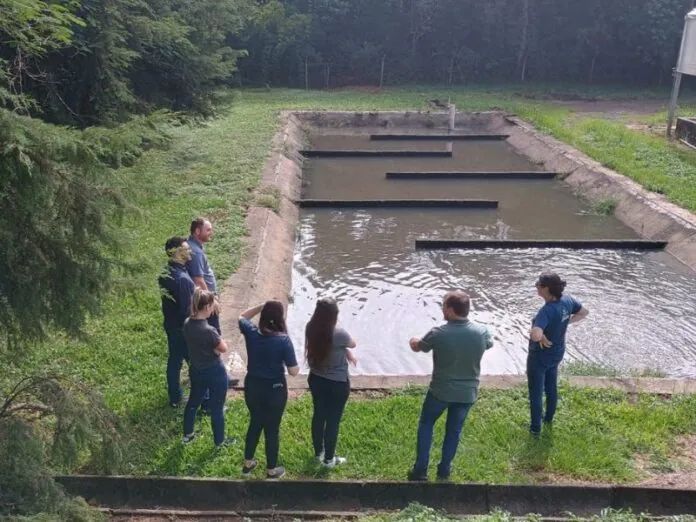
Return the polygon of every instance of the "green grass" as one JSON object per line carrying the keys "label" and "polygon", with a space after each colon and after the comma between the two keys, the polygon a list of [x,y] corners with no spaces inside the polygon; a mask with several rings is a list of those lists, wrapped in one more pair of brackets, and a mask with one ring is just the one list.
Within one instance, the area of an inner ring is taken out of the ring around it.
{"label": "green grass", "polygon": [[[168,236],[186,233],[189,220],[200,214],[210,216],[216,231],[208,252],[220,281],[236,270],[244,251],[244,219],[247,206],[254,201],[277,210],[277,198],[271,193],[255,192],[281,109],[404,110],[429,110],[426,99],[451,97],[461,111],[500,108],[518,113],[542,129],[578,147],[594,157],[690,209],[696,208],[696,159],[662,140],[629,130],[619,123],[571,118],[568,109],[518,96],[514,93],[544,93],[543,87],[449,89],[428,87],[392,88],[376,95],[359,92],[308,92],[291,90],[251,90],[228,94],[217,118],[199,125],[171,128],[173,139],[170,150],[149,152],[125,174],[139,210],[131,215],[125,229],[129,242],[124,257],[141,265],[138,275],[121,281],[112,298],[104,302],[104,316],[90,321],[84,340],[67,340],[59,335],[28,353],[21,363],[5,365],[1,380],[8,382],[24,371],[53,368],[103,389],[107,404],[123,417],[121,429],[128,453],[122,472],[236,476],[241,458],[239,447],[214,456],[209,436],[187,449],[180,447],[181,415],[167,409],[164,372],[166,353],[156,278],[165,260],[163,245]],[[531,469],[577,477],[610,480],[632,479],[631,453],[644,450],[667,454],[675,435],[687,430],[696,431],[684,398],[664,403],[645,398],[637,404],[628,404],[620,395],[566,390],[559,424],[553,438],[534,446],[525,436],[527,408],[523,392],[486,392],[470,418],[457,467],[457,479],[525,482]],[[352,401],[348,409],[341,446],[354,463],[334,475],[358,478],[402,478],[411,460],[421,396],[404,394],[373,401]],[[284,460],[293,476],[316,474],[309,464],[309,400],[291,401],[284,425]],[[247,420],[243,402],[233,399],[228,417],[230,432],[240,436]],[[630,97],[625,93],[611,91],[606,97]]]}
{"label": "green grass", "polygon": [[[382,514],[363,517],[359,522],[451,522],[458,521],[479,522],[538,522],[541,518],[537,515],[531,514],[524,517],[514,517],[506,512],[497,510],[485,515],[459,517],[451,516],[443,512],[415,503],[398,513]],[[590,522],[645,522],[651,518],[642,514],[635,514],[629,511],[623,511],[606,509],[598,516],[582,519],[573,517],[572,514],[568,514],[568,519],[573,522],[583,520]],[[674,522],[691,522],[696,519],[691,515],[669,517]]]}
{"label": "green grass", "polygon": [[[639,454],[667,462],[679,435],[696,429],[696,398],[677,398],[665,400],[644,396],[632,401],[624,394],[615,391],[580,389],[563,386],[559,411],[553,430],[543,434],[541,440],[534,440],[527,434],[528,408],[526,390],[521,388],[507,391],[483,390],[466,423],[454,469],[453,480],[499,483],[521,483],[544,480],[549,476],[598,481],[627,482],[638,478],[632,462],[633,455]],[[310,434],[311,400],[308,395],[290,401],[281,427],[281,459],[291,477],[403,480],[414,459],[416,432],[424,391],[416,388],[392,393],[380,399],[365,399],[355,396],[348,403],[341,429],[338,451],[349,459],[347,465],[328,472],[314,463]],[[186,448],[180,444],[181,415],[171,411],[165,415],[167,434],[161,438],[162,445],[153,455],[139,463],[134,471],[147,474],[239,477],[243,453],[243,444],[215,453],[208,418],[201,419],[197,428],[203,436]],[[242,441],[248,421],[246,409],[241,399],[232,399],[226,416],[228,433]],[[438,462],[444,427],[442,420],[436,428],[432,458],[434,464]],[[262,464],[255,477],[263,478],[264,451],[260,447],[257,456]]]}

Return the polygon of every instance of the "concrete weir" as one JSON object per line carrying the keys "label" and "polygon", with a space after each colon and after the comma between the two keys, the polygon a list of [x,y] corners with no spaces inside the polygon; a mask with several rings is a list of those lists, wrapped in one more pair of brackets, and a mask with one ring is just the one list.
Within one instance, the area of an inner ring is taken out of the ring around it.
{"label": "concrete weir", "polygon": [[302,208],[491,208],[493,209],[498,207],[498,201],[493,200],[455,199],[414,199],[410,200],[398,199],[362,200],[338,200],[300,199],[297,204]]}
{"label": "concrete weir", "polygon": [[302,513],[322,511],[329,516],[337,512],[388,511],[402,509],[411,503],[416,502],[457,515],[478,515],[501,509],[517,517],[533,513],[549,517],[564,517],[571,513],[577,516],[593,516],[608,508],[621,509],[658,516],[678,515],[696,512],[696,493],[687,490],[599,485],[576,486],[566,485],[508,485],[347,481],[246,481],[219,479],[83,476],[57,476],[57,480],[70,494],[83,497],[91,504],[113,509],[179,509],[212,511],[268,513],[282,511],[301,517]]}
{"label": "concrete weir", "polygon": [[508,139],[510,135],[504,134],[371,134],[370,139],[374,141],[480,141],[493,140],[502,141]]}
{"label": "concrete weir", "polygon": [[452,150],[432,151],[408,150],[315,150],[302,150],[301,154],[306,157],[313,158],[338,158],[359,157],[363,158],[372,157],[434,157],[438,158],[445,157],[452,157]]}
{"label": "concrete weir", "polygon": [[420,239],[415,242],[415,249],[439,250],[448,249],[481,249],[488,248],[511,249],[545,248],[584,249],[642,250],[662,250],[667,245],[667,241],[641,240],[458,240],[436,239]]}
{"label": "concrete weir", "polygon": [[411,180],[449,180],[453,179],[476,180],[521,180],[554,179],[558,174],[554,172],[542,172],[532,171],[528,172],[520,171],[515,172],[511,171],[506,172],[484,171],[471,171],[467,172],[387,172],[385,176],[388,179]]}

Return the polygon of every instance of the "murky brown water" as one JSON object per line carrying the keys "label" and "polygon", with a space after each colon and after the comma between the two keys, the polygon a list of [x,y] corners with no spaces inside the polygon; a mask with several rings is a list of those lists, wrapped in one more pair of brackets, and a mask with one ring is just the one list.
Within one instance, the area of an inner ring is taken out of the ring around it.
{"label": "murky brown water", "polygon": [[[385,181],[386,170],[424,170],[422,159],[324,159],[310,161],[306,170],[306,198],[412,198],[463,197],[500,199],[499,210],[415,210],[411,209],[311,210],[302,212],[293,267],[293,300],[289,314],[289,326],[297,347],[303,346],[302,333],[318,296],[333,295],[342,307],[340,321],[358,341],[360,361],[356,374],[423,374],[431,372],[431,357],[411,353],[406,342],[412,335],[421,335],[441,321],[439,303],[444,293],[454,287],[468,289],[473,298],[473,317],[489,326],[495,333],[496,346],[483,359],[484,374],[523,373],[527,344],[525,340],[532,317],[541,304],[533,285],[540,271],[553,268],[568,280],[568,290],[592,310],[591,318],[570,330],[568,338],[568,358],[602,363],[625,369],[657,368],[675,376],[696,376],[696,320],[693,315],[696,287],[692,272],[666,253],[556,250],[415,251],[413,244],[417,237],[469,238],[633,238],[637,236],[615,218],[588,215],[586,206],[563,184],[556,181]],[[455,157],[450,160],[428,160],[435,170],[537,170],[502,141],[485,143],[455,143]],[[368,139],[361,143],[352,143],[342,148],[367,148]],[[461,166],[475,158],[476,166]]]}

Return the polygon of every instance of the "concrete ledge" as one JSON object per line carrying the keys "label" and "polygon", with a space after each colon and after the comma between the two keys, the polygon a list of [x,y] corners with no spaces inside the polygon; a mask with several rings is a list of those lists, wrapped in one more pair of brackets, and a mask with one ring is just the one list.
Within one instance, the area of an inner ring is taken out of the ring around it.
{"label": "concrete ledge", "polygon": [[371,134],[370,139],[376,141],[503,141],[508,139],[510,135],[504,134]]}
{"label": "concrete ledge", "polygon": [[517,516],[534,513],[544,516],[560,516],[570,512],[580,516],[598,515],[605,508],[618,508],[659,515],[696,513],[696,491],[609,486],[517,485],[336,481],[250,481],[157,477],[108,477],[75,475],[57,477],[57,481],[71,494],[83,497],[89,502],[109,509],[179,509],[209,511],[312,511],[335,512],[402,509],[413,501],[454,514],[482,514],[499,507]]}
{"label": "concrete ledge", "polygon": [[498,508],[516,515],[535,513],[547,516],[562,516],[569,513],[579,516],[588,516],[595,515],[604,508],[612,507],[612,486],[563,486],[537,485],[525,486],[492,485],[487,487],[489,511]]}
{"label": "concrete ledge", "polygon": [[373,208],[377,207],[388,208],[498,208],[498,201],[492,200],[470,199],[463,200],[451,199],[424,199],[420,200],[412,199],[362,200],[335,200],[313,199],[304,199],[297,202],[301,208]]}
{"label": "concrete ledge", "polygon": [[558,174],[554,172],[512,172],[476,172],[472,171],[466,172],[441,172],[386,172],[386,179],[425,179],[429,180],[448,179],[475,179],[488,180],[492,179],[515,180],[538,179],[554,179]]}
{"label": "concrete ledge", "polygon": [[333,150],[312,149],[299,151],[303,156],[313,158],[330,158],[353,157],[448,157],[452,157],[453,154],[451,150],[436,151],[416,150]]}
{"label": "concrete ledge", "polygon": [[430,239],[418,239],[415,243],[416,249],[440,250],[445,249],[480,249],[489,248],[512,249],[543,248],[589,249],[620,249],[643,250],[660,250],[666,247],[667,241],[637,240],[452,240]]}

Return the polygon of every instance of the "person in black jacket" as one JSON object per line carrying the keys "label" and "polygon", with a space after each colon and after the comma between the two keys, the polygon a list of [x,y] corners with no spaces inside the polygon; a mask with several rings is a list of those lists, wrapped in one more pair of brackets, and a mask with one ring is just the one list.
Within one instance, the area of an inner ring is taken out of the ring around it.
{"label": "person in black jacket", "polygon": [[165,248],[169,261],[158,281],[161,290],[162,300],[163,324],[168,343],[167,380],[169,403],[174,409],[182,403],[182,392],[180,384],[180,373],[184,361],[189,359],[182,328],[190,313],[192,296],[196,285],[188,274],[185,266],[191,256],[191,249],[184,237],[175,236],[166,241]]}

